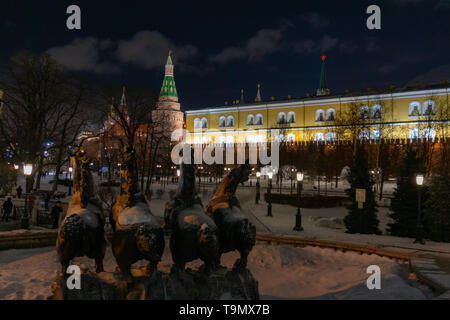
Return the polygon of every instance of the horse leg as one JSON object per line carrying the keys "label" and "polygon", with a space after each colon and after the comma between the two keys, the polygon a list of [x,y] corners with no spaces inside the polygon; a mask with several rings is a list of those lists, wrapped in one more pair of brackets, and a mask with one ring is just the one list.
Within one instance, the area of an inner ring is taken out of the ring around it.
{"label": "horse leg", "polygon": [[99,273],[104,271],[103,262],[103,257],[95,257],[95,265],[96,273]]}
{"label": "horse leg", "polygon": [[66,274],[68,268],[70,264],[70,260],[68,259],[64,260],[62,260],[61,263],[61,271],[64,277],[65,276],[66,278],[67,274],[67,272]]}
{"label": "horse leg", "polygon": [[235,265],[234,263],[233,269],[244,269],[247,267],[248,257],[249,254],[251,250],[251,247],[245,247],[247,248],[237,250],[240,252],[240,258],[236,260]]}
{"label": "horse leg", "polygon": [[147,266],[147,268],[150,278],[157,269],[157,266],[158,262],[154,261],[150,261]]}

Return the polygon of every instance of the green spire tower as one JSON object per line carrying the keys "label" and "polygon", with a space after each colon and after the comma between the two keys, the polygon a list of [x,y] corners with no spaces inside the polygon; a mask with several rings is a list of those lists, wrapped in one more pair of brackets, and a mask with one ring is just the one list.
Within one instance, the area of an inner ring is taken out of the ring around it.
{"label": "green spire tower", "polygon": [[322,55],[322,64],[320,78],[319,87],[317,90],[317,96],[329,95],[330,93],[330,91],[328,87],[326,76],[325,66],[325,62],[326,56],[324,55]]}
{"label": "green spire tower", "polygon": [[169,52],[167,60],[165,67],[165,74],[160,94],[160,100],[166,98],[169,100],[174,101],[178,101],[178,97],[174,78],[174,66],[172,62],[171,56],[172,52],[170,49]]}

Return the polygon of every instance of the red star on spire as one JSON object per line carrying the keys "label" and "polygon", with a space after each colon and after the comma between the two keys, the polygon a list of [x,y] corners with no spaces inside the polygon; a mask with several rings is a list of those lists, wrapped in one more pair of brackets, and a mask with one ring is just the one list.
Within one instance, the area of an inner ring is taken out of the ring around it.
{"label": "red star on spire", "polygon": [[322,55],[321,59],[322,57],[322,61],[324,61],[326,57],[325,55]]}

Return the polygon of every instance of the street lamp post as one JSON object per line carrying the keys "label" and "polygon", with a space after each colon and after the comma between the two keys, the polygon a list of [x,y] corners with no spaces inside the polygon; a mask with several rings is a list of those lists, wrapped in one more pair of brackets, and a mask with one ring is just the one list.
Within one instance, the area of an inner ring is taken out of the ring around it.
{"label": "street lamp post", "polygon": [[28,197],[30,190],[29,180],[29,176],[32,174],[33,168],[32,164],[24,164],[23,169],[26,180],[25,196],[24,213],[21,219],[21,228],[25,229],[29,229],[29,225],[28,206]]}
{"label": "street lamp post", "polygon": [[304,230],[302,226],[302,219],[300,205],[301,207],[301,194],[303,177],[303,173],[299,172],[297,174],[297,206],[296,223],[295,228],[294,226],[293,230],[298,231],[302,231]]}
{"label": "street lamp post", "polygon": [[272,180],[273,172],[268,172],[268,176],[269,180],[268,183],[268,203],[267,212],[267,216],[272,217],[272,203],[271,198]]}
{"label": "street lamp post", "polygon": [[260,199],[260,177],[261,173],[258,171],[256,174],[257,179],[256,184],[256,193],[255,204],[259,204],[258,203]]}
{"label": "street lamp post", "polygon": [[416,182],[418,186],[418,212],[416,226],[416,238],[414,242],[415,243],[425,244],[425,242],[423,238],[423,228],[421,214],[421,195],[422,187],[424,180],[424,176],[420,174],[416,176]]}
{"label": "street lamp post", "polygon": [[[69,196],[72,195],[72,184],[73,182],[69,184],[69,188],[68,193]],[[73,168],[71,167],[69,167],[70,179],[71,180],[72,180],[72,176]]]}

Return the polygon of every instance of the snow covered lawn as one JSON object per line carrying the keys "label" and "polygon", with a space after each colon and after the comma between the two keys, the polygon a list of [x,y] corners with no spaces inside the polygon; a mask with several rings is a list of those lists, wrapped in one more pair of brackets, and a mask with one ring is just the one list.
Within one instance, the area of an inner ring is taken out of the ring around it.
{"label": "snow covered lawn", "polygon": [[[262,299],[427,299],[433,296],[431,291],[414,280],[413,275],[409,275],[406,266],[400,265],[392,260],[372,255],[361,255],[350,252],[344,253],[332,250],[311,247],[301,248],[286,246],[276,246],[264,244],[257,244],[249,256],[249,268],[259,283],[260,294]],[[51,285],[59,268],[55,251],[53,247],[31,249],[16,249],[4,251],[0,251],[0,299],[44,299],[51,294]],[[366,279],[370,276],[366,272],[367,267],[374,264],[381,268],[381,290],[369,290],[366,286]],[[168,272],[172,263],[168,246],[166,246],[163,260],[159,265],[160,270]],[[114,271],[116,264],[108,246],[105,262],[105,271]],[[222,256],[222,263],[230,268],[239,254],[230,253]],[[87,266],[93,271],[93,261],[85,258],[77,258],[73,263]],[[200,261],[194,261],[188,266],[195,267],[199,265]]]}

